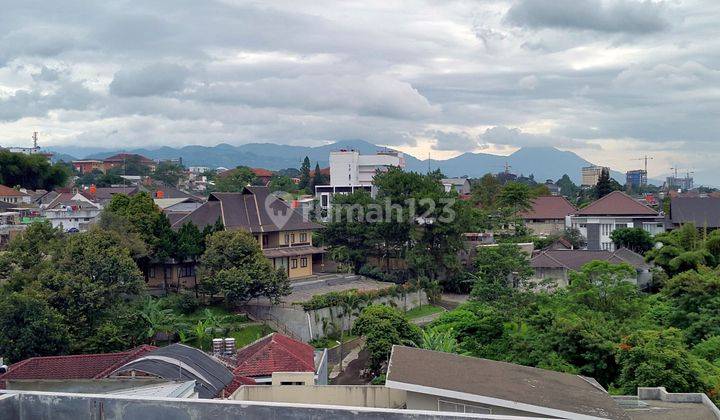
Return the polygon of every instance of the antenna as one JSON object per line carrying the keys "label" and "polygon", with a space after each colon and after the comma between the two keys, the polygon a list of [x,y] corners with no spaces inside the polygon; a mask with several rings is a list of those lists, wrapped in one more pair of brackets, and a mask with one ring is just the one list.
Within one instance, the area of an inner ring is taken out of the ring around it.
{"label": "antenna", "polygon": [[33,140],[33,145],[34,149],[38,149],[38,140],[37,131],[35,131],[32,136]]}

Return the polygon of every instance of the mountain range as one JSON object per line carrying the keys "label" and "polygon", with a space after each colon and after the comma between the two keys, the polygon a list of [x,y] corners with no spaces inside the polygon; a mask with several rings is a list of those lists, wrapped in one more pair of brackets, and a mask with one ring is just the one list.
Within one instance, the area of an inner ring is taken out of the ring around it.
{"label": "mountain range", "polygon": [[[200,146],[194,145],[175,148],[165,146],[157,149],[145,149],[121,150],[124,152],[140,154],[152,159],[172,159],[181,158],[186,166],[203,166],[232,168],[241,165],[277,170],[285,168],[298,168],[306,155],[311,160],[313,167],[317,161],[322,168],[328,166],[329,154],[332,150],[345,149],[354,149],[363,154],[373,154],[379,150],[386,149],[363,140],[343,140],[331,144],[313,147],[283,145],[271,143],[252,143],[236,146],[222,143],[215,146]],[[406,170],[422,172],[439,169],[448,177],[458,177],[462,176],[479,177],[489,172],[496,173],[502,171],[507,164],[511,172],[528,176],[532,174],[539,183],[547,179],[557,180],[567,173],[576,184],[580,182],[582,167],[593,165],[573,152],[559,150],[553,147],[524,147],[507,156],[496,155],[485,153],[467,153],[445,160],[421,160],[405,153]],[[70,160],[75,156],[87,159],[102,159],[120,152],[120,150],[85,149],[56,147],[53,151],[57,154],[56,159]],[[624,185],[625,178],[622,172],[612,171],[611,176]]]}

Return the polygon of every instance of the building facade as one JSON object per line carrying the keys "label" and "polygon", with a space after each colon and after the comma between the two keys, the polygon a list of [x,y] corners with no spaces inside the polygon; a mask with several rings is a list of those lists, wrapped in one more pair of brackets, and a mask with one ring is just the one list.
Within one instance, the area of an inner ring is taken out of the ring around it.
{"label": "building facade", "polygon": [[626,173],[626,185],[633,190],[639,189],[639,188],[647,186],[647,172],[644,170],[632,170],[627,172]]}
{"label": "building facade", "polygon": [[596,185],[604,168],[608,170],[610,169],[606,167],[596,166],[590,166],[588,167],[583,167],[581,170],[581,180],[582,178],[581,186],[592,186]]}

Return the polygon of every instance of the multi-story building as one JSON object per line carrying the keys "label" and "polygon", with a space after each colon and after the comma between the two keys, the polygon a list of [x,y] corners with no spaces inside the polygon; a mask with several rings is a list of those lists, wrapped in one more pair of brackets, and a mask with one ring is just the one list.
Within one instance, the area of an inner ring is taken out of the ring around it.
{"label": "multi-story building", "polygon": [[53,227],[61,229],[68,232],[77,232],[86,231],[89,227],[96,219],[102,211],[102,206],[79,192],[71,192],[69,193],[61,193],[41,210],[41,216],[50,221]]}
{"label": "multi-story building", "polygon": [[683,177],[671,176],[666,178],[666,185],[668,189],[673,190],[680,190],[685,191],[692,190],[694,186],[694,179],[688,175],[689,176]]}
{"label": "multi-story building", "polygon": [[85,160],[78,160],[72,161],[72,165],[76,171],[82,174],[89,173],[97,170],[98,171],[105,172],[105,168],[104,164],[102,160],[96,160],[89,159]]}
{"label": "multi-story building", "polygon": [[611,238],[612,232],[617,229],[630,227],[641,228],[653,235],[663,232],[665,228],[664,216],[653,209],[643,204],[624,193],[619,191],[615,191],[583,208],[566,218],[566,226],[578,229],[587,240],[587,250],[600,250],[615,251],[615,246]]}
{"label": "multi-story building", "polygon": [[340,193],[347,194],[362,189],[374,194],[373,187],[373,178],[378,171],[385,171],[392,167],[404,168],[405,164],[404,154],[391,150],[380,151],[373,155],[361,155],[358,150],[342,150],[330,152],[330,185],[315,186],[316,197],[320,200],[321,207],[325,209],[330,208],[332,195]]}
{"label": "multi-story building", "polygon": [[32,200],[32,196],[26,192],[12,188],[0,184],[0,201],[16,205],[29,204]]}
{"label": "multi-story building", "polygon": [[600,166],[594,166],[584,167],[581,170],[582,181],[581,184],[583,186],[595,186],[597,183],[604,168],[609,171],[609,168]]}
{"label": "multi-story building", "polygon": [[155,170],[156,166],[156,162],[148,158],[138,154],[120,153],[107,158],[103,160],[103,165],[106,171],[107,171],[113,168],[122,168],[130,162],[136,162],[141,165],[145,166],[151,170]]}
{"label": "multi-story building", "polygon": [[[250,186],[237,193],[212,193],[205,203],[184,217],[177,220],[172,225],[174,229],[179,229],[186,223],[194,223],[201,231],[205,226],[214,225],[219,219],[227,230],[244,230],[252,234],[258,242],[263,253],[270,261],[276,269],[284,269],[290,279],[312,276],[313,272],[320,269],[323,263],[322,256],[326,250],[312,245],[312,233],[322,226],[305,219],[302,213],[292,208],[289,204],[271,194],[267,187]],[[186,287],[194,285],[195,279],[194,269],[189,267],[178,267],[183,270],[176,280],[174,271],[167,272],[167,267],[162,270],[155,270],[156,277],[170,275],[171,279],[149,279],[152,286],[154,280],[165,280],[178,281]]]}
{"label": "multi-story building", "polygon": [[520,213],[519,216],[523,218],[526,227],[531,230],[535,235],[544,236],[550,236],[562,233],[565,228],[565,220],[567,216],[577,212],[576,208],[564,197],[560,196],[541,196],[532,200],[532,207],[529,209]]}
{"label": "multi-story building", "polygon": [[645,186],[647,186],[647,171],[643,170],[632,170],[627,172],[626,173],[626,184],[630,189],[635,190]]}

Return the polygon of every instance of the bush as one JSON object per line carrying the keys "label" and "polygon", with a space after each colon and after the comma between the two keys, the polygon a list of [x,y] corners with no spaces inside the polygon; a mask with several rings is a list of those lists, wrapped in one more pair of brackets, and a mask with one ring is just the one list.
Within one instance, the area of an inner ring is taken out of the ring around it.
{"label": "bush", "polygon": [[164,309],[169,309],[187,315],[195,312],[202,307],[202,302],[192,294],[182,292],[184,293],[173,293],[161,299],[161,307]]}
{"label": "bush", "polygon": [[399,283],[399,279],[398,276],[392,273],[387,273],[382,270],[376,266],[368,264],[364,264],[358,271],[358,274],[369,278],[385,282]]}
{"label": "bush", "polygon": [[324,294],[314,296],[309,300],[305,302],[294,302],[293,305],[301,305],[305,311],[315,310],[330,307],[335,307],[342,306],[344,303],[359,299],[367,303],[369,303],[379,298],[389,296],[399,296],[417,291],[416,287],[409,285],[397,285],[385,289],[361,291],[354,289],[338,292],[331,292]]}

